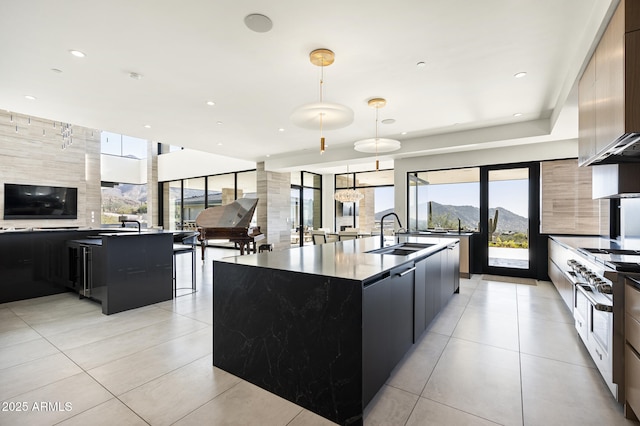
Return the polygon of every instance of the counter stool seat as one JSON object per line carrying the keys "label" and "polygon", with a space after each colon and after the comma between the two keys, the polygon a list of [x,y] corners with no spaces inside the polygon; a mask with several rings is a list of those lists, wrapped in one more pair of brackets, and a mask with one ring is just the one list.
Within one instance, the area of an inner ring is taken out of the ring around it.
{"label": "counter stool seat", "polygon": [[[178,290],[192,290],[179,296],[195,293],[197,291],[196,286],[196,245],[197,241],[196,238],[199,234],[199,232],[192,231],[188,232],[182,232],[174,234],[173,255],[173,280],[174,298],[178,296]],[[176,256],[182,254],[188,254],[190,253],[192,257],[192,268],[191,272],[192,278],[191,287],[178,287],[177,282],[177,273]]]}

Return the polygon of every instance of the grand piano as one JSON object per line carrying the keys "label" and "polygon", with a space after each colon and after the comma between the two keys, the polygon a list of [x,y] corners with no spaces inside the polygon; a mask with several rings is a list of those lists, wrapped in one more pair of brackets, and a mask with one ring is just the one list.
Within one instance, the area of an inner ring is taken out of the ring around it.
{"label": "grand piano", "polygon": [[202,260],[204,260],[206,244],[208,239],[227,239],[231,242],[235,243],[239,246],[241,255],[245,254],[245,247],[248,254],[252,251],[256,254],[256,243],[266,237],[262,234],[259,227],[250,227],[250,223],[259,199],[255,198],[240,198],[229,204],[210,207],[200,212],[196,218],[195,222],[199,233],[198,240],[200,241],[202,253]]}

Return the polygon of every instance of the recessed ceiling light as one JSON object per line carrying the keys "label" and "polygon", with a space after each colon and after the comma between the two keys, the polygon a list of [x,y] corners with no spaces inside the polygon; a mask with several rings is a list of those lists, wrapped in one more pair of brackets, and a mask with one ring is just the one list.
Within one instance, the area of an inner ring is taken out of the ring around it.
{"label": "recessed ceiling light", "polygon": [[25,97],[24,95],[25,99],[30,100],[34,100],[38,99],[34,96],[30,95],[25,95]]}
{"label": "recessed ceiling light", "polygon": [[260,14],[249,14],[244,18],[244,22],[247,27],[248,28],[253,31],[262,33],[267,32],[271,30],[273,26],[271,19],[264,15]]}
{"label": "recessed ceiling light", "polygon": [[215,106],[215,102],[211,101],[207,101],[206,104],[209,106]]}
{"label": "recessed ceiling light", "polygon": [[515,76],[513,77],[517,78],[521,78],[526,76],[528,74],[525,72],[519,72],[513,75]]}
{"label": "recessed ceiling light", "polygon": [[422,61],[421,61],[416,64],[417,69],[418,68],[422,68],[426,67],[426,63]]}
{"label": "recessed ceiling light", "polygon": [[522,113],[514,113],[513,116],[515,117],[519,117],[523,115]]}
{"label": "recessed ceiling light", "polygon": [[62,73],[62,70],[55,68],[51,68],[51,71],[55,73]]}
{"label": "recessed ceiling light", "polygon": [[130,72],[129,75],[129,77],[135,80],[139,80],[143,78],[143,75],[140,74],[135,72]]}
{"label": "recessed ceiling light", "polygon": [[87,57],[86,56],[86,54],[78,50],[69,50],[69,53],[76,57],[81,58]]}
{"label": "recessed ceiling light", "polygon": [[143,126],[145,127],[144,128],[150,129],[151,127],[151,125],[147,124]]}
{"label": "recessed ceiling light", "polygon": [[216,146],[221,146],[224,144],[220,142],[216,144],[218,145]]}
{"label": "recessed ceiling light", "polygon": [[224,123],[221,121],[217,121],[216,123],[217,125],[221,125]]}
{"label": "recessed ceiling light", "polygon": [[267,159],[269,156],[270,158],[270,154],[266,154]]}
{"label": "recessed ceiling light", "polygon": [[397,121],[395,119],[389,118],[390,119],[385,119],[380,122],[383,124],[393,124]]}
{"label": "recessed ceiling light", "polygon": [[405,132],[401,132],[401,135],[405,135],[409,132],[403,131]]}
{"label": "recessed ceiling light", "polygon": [[278,130],[279,132],[283,132],[286,130],[283,128],[279,128]]}

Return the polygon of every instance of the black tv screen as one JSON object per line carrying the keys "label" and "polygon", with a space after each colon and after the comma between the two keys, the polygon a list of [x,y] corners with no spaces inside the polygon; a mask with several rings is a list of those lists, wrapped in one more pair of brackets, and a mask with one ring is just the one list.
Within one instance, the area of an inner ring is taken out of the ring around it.
{"label": "black tv screen", "polygon": [[4,190],[4,219],[77,219],[77,188],[13,184],[5,183]]}

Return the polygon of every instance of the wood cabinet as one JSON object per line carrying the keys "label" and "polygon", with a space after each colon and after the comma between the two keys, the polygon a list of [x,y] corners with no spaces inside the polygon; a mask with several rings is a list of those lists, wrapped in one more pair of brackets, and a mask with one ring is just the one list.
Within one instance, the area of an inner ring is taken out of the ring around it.
{"label": "wood cabinet", "polygon": [[640,108],[638,104],[640,97],[640,61],[638,51],[640,44],[640,3],[635,0],[622,0],[610,21],[579,83],[579,165],[587,165],[595,161],[604,153],[615,145],[618,138],[627,133],[640,132]]}
{"label": "wood cabinet", "polygon": [[625,415],[631,419],[637,420],[640,413],[640,283],[627,279],[625,287],[625,338],[626,342],[625,353]]}
{"label": "wood cabinet", "polygon": [[563,270],[567,268],[567,261],[572,258],[571,251],[556,241],[550,238],[548,241],[548,251],[549,255],[548,264],[548,274],[556,289],[571,312],[574,310],[574,291],[572,283],[564,276]]}
{"label": "wood cabinet", "polygon": [[578,167],[578,160],[566,160],[546,161],[541,163],[541,234],[604,235],[609,234],[609,200],[592,199],[592,168]]}

